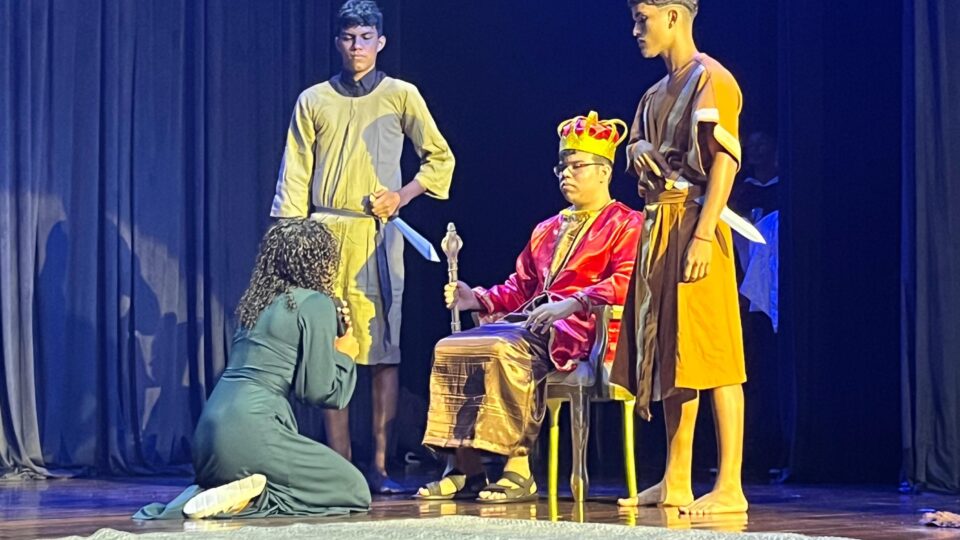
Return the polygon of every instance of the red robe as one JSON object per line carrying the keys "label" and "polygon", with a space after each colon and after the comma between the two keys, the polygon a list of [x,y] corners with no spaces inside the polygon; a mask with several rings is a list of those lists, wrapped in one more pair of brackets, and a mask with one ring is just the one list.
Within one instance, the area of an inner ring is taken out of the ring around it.
{"label": "red robe", "polygon": [[[563,320],[554,322],[550,350],[551,360],[559,371],[574,371],[577,361],[587,358],[593,345],[595,335],[594,320],[589,308],[595,305],[624,305],[629,282],[634,269],[640,235],[643,225],[643,215],[618,202],[613,202],[601,211],[574,249],[572,254],[545,291],[543,286],[547,281],[562,220],[560,214],[542,222],[535,227],[530,240],[516,262],[516,271],[502,284],[489,289],[475,288],[474,292],[483,307],[482,317],[485,321],[494,320],[520,309],[531,300],[545,292],[555,301],[577,296],[585,308]],[[611,336],[610,343],[616,343],[617,336]]]}

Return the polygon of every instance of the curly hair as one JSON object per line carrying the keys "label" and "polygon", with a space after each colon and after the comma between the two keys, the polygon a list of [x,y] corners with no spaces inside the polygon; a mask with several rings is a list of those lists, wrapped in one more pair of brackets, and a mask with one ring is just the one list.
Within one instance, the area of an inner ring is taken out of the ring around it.
{"label": "curly hair", "polygon": [[378,34],[383,35],[383,15],[377,4],[371,0],[347,0],[341,7],[338,13],[337,20],[337,29],[341,31],[350,28],[358,26],[369,26],[376,27]]}
{"label": "curly hair", "polygon": [[238,305],[235,313],[241,327],[248,329],[255,325],[261,313],[281,294],[286,295],[288,309],[296,309],[296,303],[291,293],[293,287],[315,290],[332,296],[333,281],[339,262],[339,249],[337,241],[325,225],[313,220],[297,218],[280,220],[269,228],[261,241],[251,280]]}

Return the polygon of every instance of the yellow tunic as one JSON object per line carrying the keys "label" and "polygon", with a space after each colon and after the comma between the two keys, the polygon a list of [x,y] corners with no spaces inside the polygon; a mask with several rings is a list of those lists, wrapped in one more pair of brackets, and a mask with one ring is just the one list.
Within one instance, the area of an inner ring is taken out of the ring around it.
{"label": "yellow tunic", "polygon": [[360,344],[359,364],[395,364],[400,362],[399,337],[404,276],[402,236],[392,223],[383,226],[380,264],[388,266],[391,291],[382,291],[377,259],[378,221],[368,214],[368,196],[378,189],[399,190],[402,186],[400,163],[404,135],[410,139],[422,163],[415,178],[433,198],[448,199],[455,159],[416,86],[387,76],[370,94],[360,97],[347,97],[339,94],[328,81],[309,88],[299,96],[291,121],[271,212],[272,217],[312,217],[325,223],[339,240],[341,260],[335,293],[351,308],[354,333]]}

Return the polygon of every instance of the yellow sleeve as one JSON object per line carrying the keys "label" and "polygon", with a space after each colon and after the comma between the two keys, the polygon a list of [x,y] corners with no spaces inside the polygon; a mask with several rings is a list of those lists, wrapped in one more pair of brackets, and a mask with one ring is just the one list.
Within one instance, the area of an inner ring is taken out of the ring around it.
{"label": "yellow sleeve", "polygon": [[316,125],[311,112],[307,94],[303,92],[298,99],[292,116],[287,134],[285,148],[278,176],[276,191],[271,210],[271,217],[305,217],[309,215],[310,199],[310,186],[315,161],[314,148],[316,137]]}
{"label": "yellow sleeve", "polygon": [[441,134],[420,93],[414,86],[410,85],[406,98],[402,116],[403,130],[412,143],[420,159],[420,168],[414,179],[423,186],[429,196],[444,200],[449,198],[449,193],[455,162],[453,154],[447,142]]}
{"label": "yellow sleeve", "polygon": [[710,137],[737,162],[739,168],[741,161],[741,146],[739,140],[739,117],[742,106],[742,96],[739,86],[731,74],[725,70],[711,70],[702,77],[694,103],[692,118],[692,146],[689,158],[689,165],[707,175],[714,159],[709,149]]}

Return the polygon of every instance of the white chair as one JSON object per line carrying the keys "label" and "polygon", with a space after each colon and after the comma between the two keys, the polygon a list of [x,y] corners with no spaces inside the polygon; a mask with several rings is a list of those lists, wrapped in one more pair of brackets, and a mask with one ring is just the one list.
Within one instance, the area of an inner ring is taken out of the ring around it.
{"label": "white chair", "polygon": [[600,306],[594,310],[596,321],[596,339],[588,358],[580,362],[577,369],[572,372],[554,372],[548,376],[546,394],[550,420],[548,475],[548,494],[552,500],[558,495],[559,457],[559,416],[563,402],[570,402],[570,427],[572,442],[572,466],[570,485],[574,500],[580,503],[586,499],[589,489],[589,478],[587,468],[587,445],[590,427],[590,406],[592,402],[617,401],[622,404],[624,453],[627,491],[629,497],[635,497],[637,493],[634,447],[634,415],[635,397],[624,389],[609,382],[609,370],[613,360],[623,306]]}

